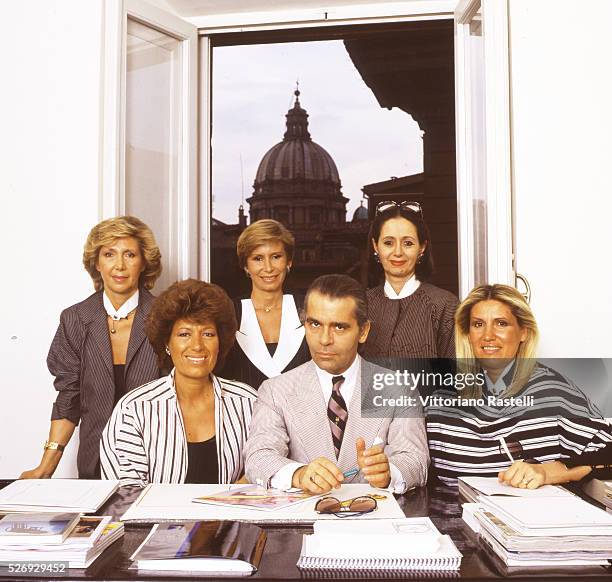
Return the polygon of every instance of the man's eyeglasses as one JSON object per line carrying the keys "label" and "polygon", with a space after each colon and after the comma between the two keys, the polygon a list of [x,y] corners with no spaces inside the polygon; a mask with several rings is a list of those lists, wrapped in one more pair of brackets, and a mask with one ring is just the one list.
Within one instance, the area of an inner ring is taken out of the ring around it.
{"label": "man's eyeglasses", "polygon": [[371,512],[377,509],[377,500],[370,496],[361,496],[343,501],[338,500],[334,497],[328,496],[318,500],[315,506],[315,511],[320,514],[331,514],[340,517],[353,517]]}
{"label": "man's eyeglasses", "polygon": [[382,201],[377,204],[376,209],[376,214],[384,212],[392,208],[397,208],[402,209],[421,214],[421,217],[423,217],[423,212],[422,207],[420,203],[415,201],[408,201],[398,202],[392,200],[388,201]]}

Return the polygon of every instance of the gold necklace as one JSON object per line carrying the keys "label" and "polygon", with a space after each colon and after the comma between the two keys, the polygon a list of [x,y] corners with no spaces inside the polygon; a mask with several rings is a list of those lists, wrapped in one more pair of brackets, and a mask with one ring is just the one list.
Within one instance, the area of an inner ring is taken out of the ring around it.
{"label": "gold necklace", "polygon": [[136,308],[135,308],[127,314],[125,318],[121,318],[117,319],[117,320],[110,315],[108,315],[111,321],[111,326],[110,333],[112,334],[116,334],[115,324],[115,320],[116,321],[123,319],[129,320],[129,317],[135,312]]}
{"label": "gold necklace", "polygon": [[268,313],[272,311],[272,309],[278,308],[280,306],[277,304],[267,305],[269,306],[264,305],[259,307],[257,307],[254,305],[255,310],[262,310],[266,313]]}

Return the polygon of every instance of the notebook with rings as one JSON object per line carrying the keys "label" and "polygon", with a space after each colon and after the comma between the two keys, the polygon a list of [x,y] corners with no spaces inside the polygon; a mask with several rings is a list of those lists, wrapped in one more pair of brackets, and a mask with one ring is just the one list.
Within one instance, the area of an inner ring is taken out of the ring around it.
{"label": "notebook with rings", "polygon": [[364,522],[356,528],[354,523],[342,520],[334,521],[315,521],[313,534],[303,536],[303,545],[297,565],[302,570],[362,570],[395,572],[404,571],[458,571],[462,556],[449,536],[441,534],[428,517],[372,521]]}

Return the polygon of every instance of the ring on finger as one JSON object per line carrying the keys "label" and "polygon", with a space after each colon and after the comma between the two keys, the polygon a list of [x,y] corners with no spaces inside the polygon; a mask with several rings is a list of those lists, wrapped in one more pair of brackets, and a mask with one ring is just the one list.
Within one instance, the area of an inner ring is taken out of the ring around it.
{"label": "ring on finger", "polygon": [[522,480],[522,484],[527,485],[531,480],[532,479],[525,478]]}

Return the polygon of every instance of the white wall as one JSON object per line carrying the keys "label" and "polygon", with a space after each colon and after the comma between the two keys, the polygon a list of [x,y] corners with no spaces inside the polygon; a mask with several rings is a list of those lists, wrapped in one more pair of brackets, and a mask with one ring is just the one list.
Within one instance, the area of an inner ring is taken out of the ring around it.
{"label": "white wall", "polygon": [[[56,394],[44,361],[62,309],[88,296],[93,290],[90,280],[80,263],[83,244],[88,231],[98,220],[102,15],[102,0],[29,0],[25,2],[4,2],[2,8],[3,28],[0,40],[2,87],[0,94],[0,194],[3,220],[0,232],[0,247],[3,256],[0,295],[2,322],[0,329],[0,395],[0,478],[12,478],[37,464],[48,432],[50,411]],[[65,456],[56,475],[75,475],[74,444]]]}
{"label": "white wall", "polygon": [[516,267],[531,283],[533,308],[542,331],[541,354],[552,357],[612,357],[612,270],[610,256],[612,249],[612,77],[610,72],[612,59],[612,2],[605,0],[578,2],[574,0],[510,0],[510,28],[512,111],[512,140],[516,228]]}

